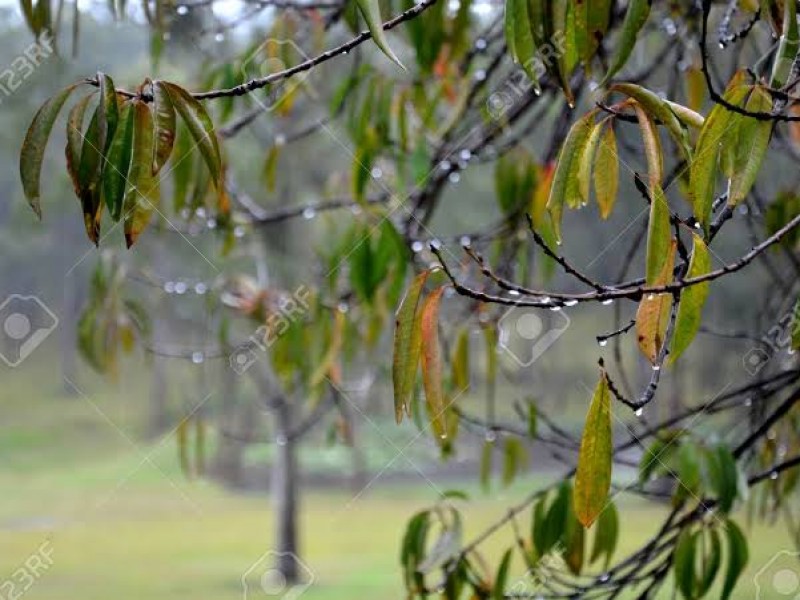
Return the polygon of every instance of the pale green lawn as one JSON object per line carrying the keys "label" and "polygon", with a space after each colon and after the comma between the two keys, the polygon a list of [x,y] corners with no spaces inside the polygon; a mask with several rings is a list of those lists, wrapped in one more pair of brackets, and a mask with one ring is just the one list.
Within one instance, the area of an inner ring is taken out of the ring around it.
{"label": "pale green lawn", "polygon": [[[4,378],[0,399],[4,414],[0,431],[0,584],[46,539],[51,536],[54,564],[35,583],[25,597],[44,600],[73,599],[224,600],[242,598],[241,575],[272,546],[272,525],[268,497],[231,494],[206,481],[186,481],[178,471],[173,438],[142,445],[135,436],[135,407],[116,392],[91,395],[91,403],[85,399],[65,400],[16,373]],[[308,491],[301,500],[302,556],[314,575],[313,585],[301,595],[304,599],[403,598],[397,561],[398,544],[404,524],[413,511],[435,499],[435,491],[421,479],[415,484],[383,483],[379,480],[358,497],[346,490]],[[529,478],[489,498],[477,492],[473,481],[463,484],[474,500],[464,506],[468,538],[504,512],[504,507],[521,497],[538,482]],[[752,576],[777,551],[790,547],[785,529],[778,526],[753,530],[750,569],[735,598],[746,600],[755,598]],[[632,549],[658,526],[663,507],[623,498],[622,550]],[[484,554],[493,559],[512,541],[505,529],[486,545]],[[92,402],[134,441],[133,445],[100,414]],[[784,598],[776,593],[763,598]]]}

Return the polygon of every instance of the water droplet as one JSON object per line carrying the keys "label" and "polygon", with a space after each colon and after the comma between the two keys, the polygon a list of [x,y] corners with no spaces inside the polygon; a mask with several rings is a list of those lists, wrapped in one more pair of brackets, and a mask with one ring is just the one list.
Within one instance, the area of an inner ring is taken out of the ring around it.
{"label": "water droplet", "polygon": [[607,573],[603,573],[598,577],[598,581],[602,583],[609,581],[610,577],[611,576]]}
{"label": "water droplet", "polygon": [[481,69],[480,69],[475,72],[474,79],[477,81],[483,81],[486,79],[487,75],[485,70]]}
{"label": "water droplet", "polygon": [[440,162],[439,166],[441,170],[446,172],[451,170],[451,164],[449,161],[445,160],[445,161]]}
{"label": "water droplet", "polygon": [[237,238],[241,238],[245,235],[245,231],[244,227],[240,226],[236,226],[234,229],[234,236]]}
{"label": "water droplet", "polygon": [[655,364],[652,366],[652,370],[655,371],[660,371],[661,369],[661,365],[659,364]]}
{"label": "water droplet", "polygon": [[204,358],[205,358],[203,353],[199,351],[194,351],[191,358],[194,364],[200,364],[204,362]]}
{"label": "water droplet", "polygon": [[779,475],[777,471],[773,471],[770,475],[770,479],[773,480],[777,480]]}
{"label": "water droplet", "polygon": [[487,44],[486,40],[482,38],[478,38],[475,42],[475,48],[478,50],[482,50],[486,49],[487,45]]}
{"label": "water droplet", "polygon": [[199,282],[194,286],[194,290],[196,294],[200,295],[204,295],[207,291],[207,287],[205,283],[201,282]]}
{"label": "water droplet", "polygon": [[438,239],[432,239],[430,242],[430,246],[435,249],[437,250],[441,248],[442,246],[442,242]]}
{"label": "water droplet", "polygon": [[607,346],[608,342],[608,339],[604,338],[599,340],[598,341],[599,346],[603,347]]}
{"label": "water droplet", "polygon": [[176,11],[178,15],[182,16],[188,14],[189,10],[187,6],[183,5],[179,5],[181,6],[178,6]]}
{"label": "water droplet", "polygon": [[454,171],[449,174],[448,179],[451,183],[458,183],[460,180],[461,176],[459,172],[455,171]]}
{"label": "water droplet", "polygon": [[345,302],[340,302],[337,307],[340,312],[343,313],[347,313],[349,310],[349,305]]}
{"label": "water droplet", "polygon": [[643,414],[643,408],[639,407],[641,408],[636,409],[634,413],[636,415],[634,416],[641,417]]}
{"label": "water droplet", "polygon": [[541,302],[546,303],[551,303],[553,299],[548,296],[544,296],[541,298]]}
{"label": "water droplet", "polygon": [[495,441],[497,436],[496,437],[496,433],[492,430],[487,430],[485,436],[485,441],[490,443]]}
{"label": "water droplet", "polygon": [[166,281],[164,285],[164,290],[167,294],[171,294],[175,292],[175,286],[174,282],[170,281]]}
{"label": "water droplet", "polygon": [[513,290],[508,290],[508,294],[512,296],[520,296],[520,292],[518,290],[512,289]]}
{"label": "water droplet", "polygon": [[284,146],[286,143],[286,136],[283,134],[277,134],[274,139],[274,144],[277,146]]}
{"label": "water droplet", "polygon": [[206,209],[203,207],[198,207],[195,212],[195,214],[198,218],[203,219],[206,217]]}
{"label": "water droplet", "polygon": [[216,219],[212,218],[211,218],[207,220],[206,224],[207,228],[212,230],[216,228],[217,223]]}
{"label": "water droplet", "polygon": [[609,299],[611,298],[604,300],[600,303],[603,305],[610,305],[613,303],[613,299]]}
{"label": "water droplet", "polygon": [[550,310],[554,312],[557,312],[561,310],[561,306],[555,305],[557,306],[554,306],[550,307]]}
{"label": "water droplet", "polygon": [[414,253],[418,253],[422,251],[424,247],[423,243],[417,240],[412,243],[411,248]]}
{"label": "water droplet", "polygon": [[304,219],[309,220],[313,219],[316,215],[316,212],[314,208],[308,207],[303,210],[302,215]]}
{"label": "water droplet", "polygon": [[285,446],[287,444],[287,440],[286,436],[282,435],[278,435],[280,436],[277,436],[276,441],[277,445],[281,446]]}
{"label": "water droplet", "polygon": [[647,295],[647,300],[651,300],[650,301],[655,299],[656,295],[652,293]]}
{"label": "water droplet", "polygon": [[375,179],[380,179],[382,176],[382,170],[378,167],[373,167],[371,171],[371,176]]}
{"label": "water droplet", "polygon": [[574,306],[578,304],[578,300],[573,299],[571,300],[567,300],[564,304],[565,306],[570,307]]}
{"label": "water droplet", "polygon": [[459,241],[462,246],[470,246],[471,244],[471,239],[469,236],[465,235],[461,237]]}
{"label": "water droplet", "polygon": [[725,49],[725,44],[721,42],[718,45],[719,48],[721,49]]}
{"label": "water droplet", "polygon": [[744,402],[744,406],[748,407],[752,406],[752,400],[751,398],[747,398]]}
{"label": "water droplet", "polygon": [[163,32],[162,38],[164,41],[168,41],[171,39],[171,35],[169,32],[165,32],[164,34]]}
{"label": "water droplet", "polygon": [[187,286],[186,283],[182,282],[176,282],[175,285],[175,292],[176,294],[181,295],[185,294],[187,290]]}
{"label": "water droplet", "polygon": [[220,43],[224,41],[225,39],[225,35],[221,32],[220,32],[216,34],[214,38],[216,42]]}
{"label": "water droplet", "polygon": [[179,213],[181,217],[181,218],[185,220],[189,218],[191,213],[189,209],[187,208],[182,208]]}
{"label": "water droplet", "polygon": [[468,149],[462,149],[460,153],[460,158],[465,161],[469,161],[471,159],[472,155],[471,151]]}
{"label": "water droplet", "polygon": [[743,215],[747,215],[749,211],[749,207],[743,204],[738,207],[739,213]]}
{"label": "water droplet", "polygon": [[350,210],[353,215],[357,215],[361,214],[362,210],[360,206],[356,204],[355,204],[351,206]]}

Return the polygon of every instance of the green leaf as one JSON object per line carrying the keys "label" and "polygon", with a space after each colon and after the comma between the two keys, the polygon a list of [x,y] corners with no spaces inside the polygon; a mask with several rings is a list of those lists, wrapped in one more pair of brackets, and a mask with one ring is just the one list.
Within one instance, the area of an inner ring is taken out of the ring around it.
{"label": "green leaf", "polygon": [[153,96],[154,130],[154,143],[152,163],[152,172],[155,176],[167,161],[172,152],[176,135],[176,114],[169,94],[162,82],[157,80],[152,83]]}
{"label": "green leaf", "polygon": [[125,191],[131,164],[131,158],[133,153],[134,111],[130,102],[126,102],[123,106],[120,117],[120,123],[109,150],[107,159],[108,165],[103,174],[102,187],[102,194],[106,205],[114,221],[118,221],[121,216]]}
{"label": "green leaf", "polygon": [[616,200],[618,189],[619,171],[618,156],[616,142],[616,138],[613,127],[613,121],[611,121],[604,131],[597,150],[594,167],[594,188],[601,218],[606,220],[610,215]]}
{"label": "green leaf", "polygon": [[99,149],[105,154],[109,148],[117,127],[119,114],[116,90],[114,83],[111,77],[99,71],[97,74],[98,85],[101,95],[101,120],[104,124],[104,128],[101,137],[103,144]]}
{"label": "green leaf", "polygon": [[[733,174],[730,183],[728,204],[734,206],[741,202],[747,195],[754,184],[767,151],[774,122],[757,120],[753,118],[744,117],[738,128],[737,134]],[[769,93],[763,88],[755,85],[746,106],[746,110],[750,112],[769,112],[772,107],[772,99]]]}
{"label": "green leaf", "polygon": [[[670,363],[674,362],[690,345],[700,328],[702,311],[708,295],[709,283],[703,282],[686,288],[681,293],[679,306],[675,324],[675,329],[670,358]],[[707,274],[711,269],[711,261],[707,246],[699,235],[693,233],[693,250],[687,274],[687,278],[694,278]]]}
{"label": "green leaf", "polygon": [[[706,119],[698,138],[690,169],[690,188],[692,192],[695,217],[703,226],[706,232],[708,231],[717,178],[717,165],[720,152],[720,146],[726,133],[731,126],[734,114],[720,105],[716,104]],[[726,101],[735,105],[739,105],[747,94],[748,86],[741,85],[741,76],[735,76],[729,85],[723,97]]]}
{"label": "green leaf", "polygon": [[654,185],[650,191],[651,195],[650,212],[648,226],[646,261],[646,283],[650,286],[655,286],[662,274],[665,264],[669,261],[670,248],[672,241],[670,223],[670,211],[667,199],[660,185]]}
{"label": "green leaf", "polygon": [[505,439],[503,454],[503,464],[501,480],[504,486],[508,486],[512,483],[520,469],[524,467],[527,457],[525,449],[520,440],[514,437],[509,437]]}
{"label": "green leaf", "polygon": [[441,350],[438,331],[438,316],[441,297],[446,287],[442,286],[432,292],[426,299],[421,310],[420,323],[422,344],[421,358],[423,381],[431,426],[437,439],[443,439],[447,437],[447,430],[445,416],[445,402],[442,384],[442,367]]}
{"label": "green leaf", "polygon": [[86,233],[90,240],[96,244],[99,240],[99,222],[101,206],[99,191],[97,185],[101,170],[103,157],[99,149],[104,143],[102,136],[106,127],[103,118],[102,104],[99,104],[94,113],[84,135],[77,174],[78,182],[78,194],[81,202]]}
{"label": "green leaf", "polygon": [[605,556],[604,569],[607,569],[611,559],[616,549],[619,536],[619,520],[617,508],[614,502],[609,502],[606,507],[602,510],[597,520],[593,548],[590,559],[590,563],[593,563],[601,557]]}
{"label": "green leaf", "polygon": [[459,334],[456,342],[452,360],[452,381],[453,387],[456,392],[461,392],[465,390],[469,387],[469,330],[465,327]]}
{"label": "green leaf", "polygon": [[506,31],[508,48],[514,62],[520,64],[527,75],[538,88],[538,77],[535,71],[535,52],[536,48],[528,10],[528,0],[507,0],[505,7]]}
{"label": "green leaf", "polygon": [[720,510],[725,513],[729,513],[738,495],[738,470],[736,461],[731,452],[726,446],[719,445],[704,452],[704,463],[707,477],[716,496]]}
{"label": "green leaf", "polygon": [[574,508],[578,519],[584,527],[589,527],[604,508],[611,482],[612,460],[612,440],[611,429],[610,396],[606,374],[602,373],[591,402],[583,432],[578,458],[574,495]]}
{"label": "green leaf", "polygon": [[66,137],[67,141],[65,151],[67,169],[71,179],[76,196],[80,197],[80,188],[77,169],[80,163],[81,148],[83,140],[83,124],[86,110],[93,94],[89,94],[76,103],[70,111],[67,119],[66,132]]}
{"label": "green leaf", "polygon": [[625,65],[635,45],[638,34],[646,22],[650,11],[651,0],[630,0],[622,26],[621,32],[616,44],[616,52],[611,61],[610,66],[605,76],[600,85],[603,86]]}
{"label": "green leaf", "polygon": [[721,561],[721,543],[718,531],[712,528],[705,531],[708,542],[708,546],[704,543],[702,546],[704,549],[703,559],[701,563],[702,568],[702,572],[697,584],[697,597],[701,598],[707,593],[714,581],[718,572]]}
{"label": "green leaf", "polygon": [[673,556],[673,569],[677,587],[686,600],[695,600],[694,587],[695,589],[695,555],[696,535],[687,528],[682,530],[677,541]]}
{"label": "green leaf", "polygon": [[583,151],[587,143],[593,127],[595,111],[593,110],[577,121],[571,128],[562,146],[553,178],[547,203],[547,209],[550,214],[556,238],[561,241],[561,223],[564,204],[571,206],[579,206],[581,201],[578,180],[578,172]]}
{"label": "green leaf", "polygon": [[401,302],[396,315],[393,360],[393,376],[395,417],[398,424],[402,422],[404,412],[410,416],[410,406],[420,358],[421,344],[421,328],[417,312],[422,290],[430,271],[424,271],[413,280],[406,295]]}
{"label": "green leaf", "polygon": [[504,553],[499,565],[492,590],[492,600],[504,600],[505,596],[504,592],[510,569],[510,565],[512,556],[512,549],[508,548]]}
{"label": "green leaf", "polygon": [[582,206],[588,204],[590,197],[590,192],[592,168],[595,159],[596,151],[600,142],[603,130],[607,123],[606,119],[594,125],[588,139],[580,159],[580,163],[578,169],[578,188]]}
{"label": "green leaf", "polygon": [[132,153],[128,180],[129,184],[126,191],[123,203],[124,217],[124,230],[127,248],[131,247],[148,223],[155,204],[158,200],[158,181],[152,175],[153,129],[152,117],[149,107],[141,101],[134,101],[132,106],[134,123]]}
{"label": "green leaf", "polygon": [[42,215],[40,200],[40,177],[46,146],[54,123],[60,111],[70,94],[79,84],[74,84],[65,88],[44,103],[36,113],[28,129],[20,151],[20,175],[25,196],[37,216],[41,219]]}
{"label": "green leaf", "polygon": [[[221,189],[223,185],[220,152],[212,121],[202,104],[190,95],[187,91],[172,83],[166,82],[159,83],[166,90],[174,108],[181,117],[201,153],[217,189]],[[150,161],[152,163],[152,149]]]}
{"label": "green leaf", "polygon": [[376,44],[390,60],[403,69],[406,69],[389,46],[388,40],[384,31],[380,10],[379,0],[357,0],[357,3],[363,17]]}
{"label": "green leaf", "polygon": [[736,585],[737,580],[744,570],[749,558],[749,553],[747,540],[737,525],[732,520],[727,520],[725,524],[725,530],[727,541],[727,554],[728,558],[723,587],[720,597],[721,600],[728,600],[732,592]]}

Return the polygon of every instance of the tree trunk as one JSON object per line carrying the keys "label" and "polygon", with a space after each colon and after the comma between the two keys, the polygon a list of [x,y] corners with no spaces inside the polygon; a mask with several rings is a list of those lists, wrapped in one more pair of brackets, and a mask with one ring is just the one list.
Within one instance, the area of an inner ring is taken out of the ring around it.
{"label": "tree trunk", "polygon": [[297,492],[298,476],[295,440],[291,439],[290,434],[292,427],[292,405],[284,400],[280,400],[274,410],[276,441],[275,459],[272,470],[272,490],[276,522],[276,560],[275,569],[284,577],[287,584],[291,585],[299,582],[297,526]]}

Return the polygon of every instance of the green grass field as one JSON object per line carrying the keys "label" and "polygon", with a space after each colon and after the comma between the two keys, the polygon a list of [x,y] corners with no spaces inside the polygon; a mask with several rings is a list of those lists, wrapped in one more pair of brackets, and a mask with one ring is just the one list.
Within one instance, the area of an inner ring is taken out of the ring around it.
{"label": "green grass field", "polygon": [[[0,430],[0,598],[13,598],[1,585],[14,577],[14,571],[49,538],[54,564],[38,576],[25,597],[44,600],[65,599],[231,600],[243,597],[241,578],[252,565],[256,574],[266,569],[266,561],[258,562],[272,546],[272,528],[269,498],[264,494],[235,494],[205,480],[187,481],[179,470],[172,436],[143,444],[135,433],[139,419],[133,394],[110,390],[68,400],[51,391],[57,387],[15,372],[4,379],[1,397],[4,415]],[[399,539],[406,520],[418,508],[435,500],[436,492],[422,477],[416,483],[377,480],[358,496],[346,489],[305,490],[301,507],[302,557],[313,575],[313,582],[302,594],[303,599],[404,598],[397,561]],[[464,505],[468,537],[474,535],[548,475],[533,475],[489,496],[479,493],[473,480],[462,483],[472,500]],[[755,598],[753,576],[779,550],[791,548],[785,531],[780,525],[770,528],[759,526],[748,532],[753,545],[749,568],[735,597],[742,600]],[[622,498],[622,551],[633,549],[659,525],[664,508],[629,498]],[[499,532],[484,549],[493,559],[512,542],[507,530]],[[788,598],[774,592],[761,598]],[[667,589],[661,597],[672,597]]]}

